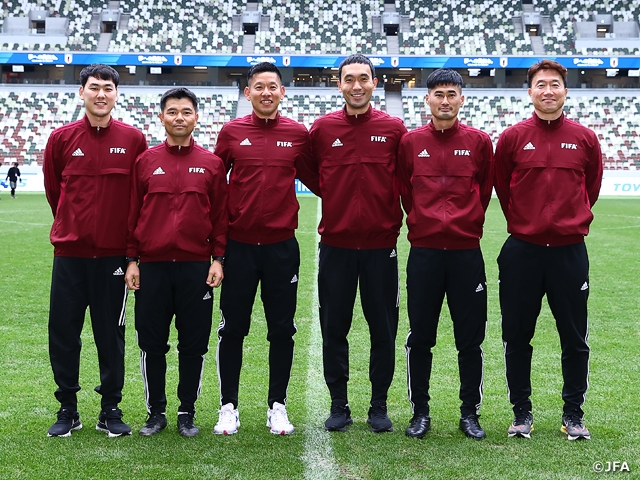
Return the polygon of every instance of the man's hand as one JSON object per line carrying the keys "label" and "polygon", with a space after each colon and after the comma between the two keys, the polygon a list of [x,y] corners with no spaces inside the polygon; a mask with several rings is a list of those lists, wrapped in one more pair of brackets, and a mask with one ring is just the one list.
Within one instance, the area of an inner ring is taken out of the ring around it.
{"label": "man's hand", "polygon": [[133,262],[129,262],[124,279],[130,291],[131,290],[140,290],[140,272],[137,263]]}
{"label": "man's hand", "polygon": [[208,276],[206,282],[211,287],[215,288],[219,287],[224,277],[222,264],[219,260],[214,260],[211,265],[209,269]]}

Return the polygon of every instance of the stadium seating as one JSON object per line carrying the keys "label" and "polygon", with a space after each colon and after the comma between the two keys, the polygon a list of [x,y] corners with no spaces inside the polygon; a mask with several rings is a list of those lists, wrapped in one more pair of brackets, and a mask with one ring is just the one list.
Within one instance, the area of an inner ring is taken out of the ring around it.
{"label": "stadium seating", "polygon": [[[53,91],[33,93],[26,90],[11,92],[0,90],[0,155],[7,164],[16,161],[20,163],[42,162],[44,149],[49,135],[55,128],[82,117],[84,111],[75,89],[61,92]],[[120,91],[120,98],[113,113],[114,117],[136,126],[144,132],[149,144],[154,145],[164,140],[164,130],[157,117],[162,89],[152,94],[145,89],[144,94],[133,91]],[[236,116],[237,93],[207,93],[206,96],[197,91],[200,100],[199,121],[194,133],[195,140],[206,149],[214,149],[216,136],[223,124]]]}
{"label": "stadium seating", "polygon": [[256,31],[256,52],[267,53],[332,53],[345,54],[358,52],[368,54],[387,54],[386,38],[379,32],[373,32],[372,15],[380,15],[382,8],[381,0],[367,0],[361,1],[349,0],[337,1],[314,0],[308,1],[298,0],[284,3],[276,0],[262,0],[259,7],[263,14],[270,17],[269,29]]}
{"label": "stadium seating", "polygon": [[[6,163],[41,161],[46,140],[54,128],[81,117],[83,112],[76,90],[68,89],[61,92],[52,90],[37,92],[0,90],[0,154]],[[569,117],[594,130],[598,135],[601,143],[605,169],[640,169],[640,96],[600,96],[592,94],[569,96],[565,109]],[[467,88],[465,103],[460,113],[461,121],[487,132],[495,144],[505,128],[530,116],[532,110],[529,98],[521,91],[504,95],[485,90],[478,94]],[[152,91],[129,88],[121,92],[114,116],[141,129],[145,134],[150,145],[154,145],[164,140],[164,131],[157,118],[161,89]],[[235,117],[238,97],[236,91],[212,92],[198,93],[201,100],[200,119],[193,136],[205,148],[214,149],[217,134],[224,123]],[[338,92],[299,88],[291,90],[280,105],[282,114],[303,124],[309,128],[318,117],[342,107],[343,101]],[[403,98],[404,120],[409,130],[427,123],[431,118],[424,100],[424,90],[406,90]],[[375,108],[386,110],[385,96],[377,94],[372,99]]]}
{"label": "stadium seating", "polygon": [[176,2],[164,0],[155,0],[129,5],[130,18],[127,29],[116,32],[109,46],[109,51],[116,52],[139,51],[186,53],[196,52],[201,53],[242,53],[242,32],[232,30],[232,15],[241,13],[242,9],[240,2],[213,2],[206,0],[182,0],[176,9]]}
{"label": "stadium seating", "polygon": [[591,21],[592,13],[611,14],[614,22],[640,21],[640,17],[637,3],[626,0],[609,0],[604,3],[598,0],[558,0],[548,1],[534,0],[535,9],[549,16],[553,33],[544,35],[543,40],[547,53],[566,55],[593,55],[603,53],[609,55],[640,55],[640,48],[634,49],[621,48],[601,49],[576,49],[573,38],[573,21]]}
{"label": "stadium seating", "polygon": [[[533,53],[529,34],[516,32],[512,19],[523,14],[521,2],[442,0],[436,4],[426,0],[395,0],[395,9],[401,16],[398,44],[399,54],[411,55],[525,55]],[[269,19],[267,27],[262,21],[255,37],[255,53],[278,54],[349,53],[356,52],[383,55],[388,53],[387,37],[371,19],[385,11],[383,0],[295,0],[288,2],[262,0],[257,3],[258,11]],[[214,2],[210,0],[152,0],[146,1],[120,2],[120,10],[130,16],[127,27],[114,32],[108,47],[109,52],[144,51],[178,53],[242,53],[243,35],[240,25],[233,28],[233,17],[240,15],[248,7],[245,0]],[[608,0],[604,5],[598,0],[534,0],[533,8],[549,18],[549,31],[543,31],[542,39],[547,55],[592,55],[597,54],[640,55],[640,48],[620,48],[576,49],[573,34],[573,22],[589,20],[594,11],[612,14],[614,21],[639,21],[637,5],[627,0]],[[44,36],[35,36],[33,42],[21,44],[0,40],[0,50],[96,50],[100,33],[89,33],[92,13],[106,7],[106,0],[4,0],[0,18],[0,28],[6,14],[26,16],[32,8],[45,8],[53,14],[70,18],[68,46],[48,45]]]}
{"label": "stadium seating", "polygon": [[[293,94],[288,94],[282,102],[280,110],[282,115],[297,121],[310,128],[314,121],[321,116],[339,109],[344,105],[344,101],[341,95],[333,90],[328,90],[325,92],[316,89],[314,93],[307,94],[299,93],[302,89],[296,89]],[[386,110],[386,105],[384,97],[377,94],[371,97],[372,105],[376,108],[382,110]]]}

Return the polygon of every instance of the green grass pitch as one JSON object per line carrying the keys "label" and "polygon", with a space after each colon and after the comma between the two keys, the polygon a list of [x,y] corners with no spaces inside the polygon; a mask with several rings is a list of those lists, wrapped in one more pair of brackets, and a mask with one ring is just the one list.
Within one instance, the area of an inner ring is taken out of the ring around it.
{"label": "green grass pitch", "polygon": [[544,306],[534,339],[533,394],[535,429],[530,440],[507,438],[506,430],[513,417],[506,395],[499,314],[496,258],[506,235],[505,223],[495,198],[489,208],[482,247],[487,268],[489,295],[489,323],[485,344],[485,393],[480,418],[489,438],[479,442],[468,439],[457,429],[459,412],[457,363],[448,311],[443,309],[431,380],[433,430],[421,441],[403,435],[411,415],[406,393],[406,369],[403,344],[408,330],[404,277],[408,248],[404,230],[398,244],[403,299],[397,343],[396,375],[389,395],[389,414],[395,425],[392,433],[372,434],[365,423],[370,389],[368,378],[368,332],[357,301],[352,333],[350,399],[355,424],[345,433],[325,433],[321,427],[328,413],[329,399],[322,375],[320,341],[315,294],[317,199],[302,197],[298,236],[302,256],[300,276],[295,359],[287,407],[297,432],[287,437],[273,436],[265,426],[268,373],[266,331],[262,307],[257,301],[250,335],[246,338],[239,407],[242,425],[237,436],[217,436],[212,433],[219,402],[215,357],[216,337],[212,335],[196,422],[202,433],[194,439],[180,438],[175,427],[177,374],[176,338],[172,334],[167,386],[169,427],[156,437],[144,438],[136,434],[146,419],[133,319],[133,296],[129,299],[124,399],[121,406],[135,433],[130,437],[110,439],[94,429],[99,409],[97,358],[88,319],[83,332],[79,403],[84,428],[68,438],[46,438],[57,409],[47,347],[48,302],[53,249],[48,239],[52,216],[43,194],[19,194],[15,201],[4,193],[0,202],[0,243],[3,261],[0,276],[0,479],[175,479],[198,478],[233,479],[339,478],[350,479],[572,479],[595,478],[594,463],[626,462],[625,478],[640,478],[640,439],[636,401],[640,398],[640,267],[640,198],[602,198],[594,208],[596,218],[587,241],[591,264],[590,324],[591,368],[585,419],[593,440],[570,443],[559,430],[562,405],[559,340],[548,307]]}

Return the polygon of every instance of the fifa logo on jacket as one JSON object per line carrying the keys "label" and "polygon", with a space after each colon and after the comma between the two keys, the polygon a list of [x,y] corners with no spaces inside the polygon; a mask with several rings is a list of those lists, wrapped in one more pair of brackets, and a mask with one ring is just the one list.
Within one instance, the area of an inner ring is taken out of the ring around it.
{"label": "fifa logo on jacket", "polygon": [[292,142],[280,141],[276,141],[276,146],[281,147],[288,147],[292,148],[293,147],[293,143]]}
{"label": "fifa logo on jacket", "polygon": [[126,154],[126,150],[125,148],[117,147],[113,147],[115,148],[110,148],[110,153],[113,154]]}
{"label": "fifa logo on jacket", "polygon": [[562,149],[566,149],[577,150],[577,145],[572,143],[561,143],[561,147]]}
{"label": "fifa logo on jacket", "polygon": [[370,141],[373,142],[379,142],[386,143],[387,136],[373,136],[373,134],[370,138]]}
{"label": "fifa logo on jacket", "polygon": [[189,167],[188,172],[191,173],[198,173],[203,174],[205,173],[205,169],[203,168],[193,167]]}
{"label": "fifa logo on jacket", "polygon": [[471,150],[454,150],[454,156],[471,156],[470,151]]}

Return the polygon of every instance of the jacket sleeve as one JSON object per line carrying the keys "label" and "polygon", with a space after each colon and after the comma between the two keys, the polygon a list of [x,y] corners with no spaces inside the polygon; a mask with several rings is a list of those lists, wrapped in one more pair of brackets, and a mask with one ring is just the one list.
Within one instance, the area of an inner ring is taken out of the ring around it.
{"label": "jacket sleeve", "polygon": [[401,140],[398,149],[398,157],[396,173],[399,184],[399,189],[402,205],[407,215],[410,213],[413,205],[413,194],[411,181],[413,173],[414,164],[413,160],[408,153],[409,136],[404,135]]}
{"label": "jacket sleeve", "polygon": [[231,149],[229,148],[230,144],[230,139],[226,129],[224,125],[218,134],[215,148],[213,153],[216,155],[222,160],[225,172],[228,173],[231,169],[233,165],[233,161]]}
{"label": "jacket sleeve", "polygon": [[481,162],[479,166],[477,177],[478,184],[480,188],[480,197],[482,208],[486,211],[490,202],[493,188],[494,178],[494,156],[493,145],[489,136],[484,134],[481,149]]}
{"label": "jacket sleeve", "polygon": [[585,172],[585,185],[590,207],[593,207],[599,196],[603,174],[603,166],[601,149],[600,144],[595,134],[593,134],[594,140],[594,144],[590,151],[590,155]]}
{"label": "jacket sleeve", "polygon": [[131,257],[139,257],[139,241],[135,236],[135,231],[137,227],[146,189],[144,180],[142,177],[143,170],[142,161],[142,155],[139,155],[134,164],[131,183],[130,202],[127,229],[127,251],[126,256]]}
{"label": "jacket sleeve", "polygon": [[316,195],[320,197],[319,179],[317,173],[311,170],[311,166],[313,165],[312,156],[311,143],[309,134],[305,133],[303,144],[295,160],[296,176],[304,185]]}
{"label": "jacket sleeve", "polygon": [[54,218],[56,216],[58,204],[60,198],[63,166],[60,161],[56,156],[56,140],[58,136],[54,131],[49,138],[44,153],[43,167],[44,183],[46,197],[51,208]]}
{"label": "jacket sleeve", "polygon": [[309,176],[308,181],[314,185],[317,185],[317,191],[312,190],[318,197],[322,197],[320,178],[320,164],[321,166],[318,143],[319,132],[317,126],[319,122],[314,122],[309,132],[310,140],[310,155],[304,159],[306,166],[306,172]]}
{"label": "jacket sleeve", "polygon": [[510,187],[511,179],[514,167],[513,154],[510,149],[507,134],[503,133],[500,137],[495,152],[494,181],[494,185],[501,207],[506,219],[510,202]]}
{"label": "jacket sleeve", "polygon": [[220,256],[224,256],[227,242],[228,220],[228,210],[227,206],[228,196],[228,187],[225,167],[222,161],[219,157],[214,157],[214,161],[216,166],[212,187],[209,193],[210,205],[210,211],[209,213],[212,229],[209,235],[209,239],[212,257]]}

